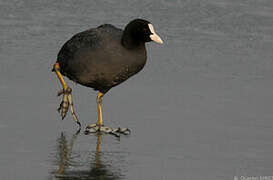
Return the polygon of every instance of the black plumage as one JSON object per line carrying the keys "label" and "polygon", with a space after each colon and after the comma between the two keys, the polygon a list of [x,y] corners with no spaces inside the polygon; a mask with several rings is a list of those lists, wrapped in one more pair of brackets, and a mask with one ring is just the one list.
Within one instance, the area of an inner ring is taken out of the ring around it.
{"label": "black plumage", "polygon": [[105,24],[98,27],[81,32],[75,35],[63,45],[58,54],[57,61],[60,66],[60,73],[72,80],[82,85],[93,88],[103,93],[105,93],[113,87],[123,82],[138,72],[144,67],[147,58],[146,53],[145,42],[151,41],[150,35],[153,34],[147,25],[151,23],[141,19],[137,19],[132,21],[126,26],[124,31],[109,24]]}

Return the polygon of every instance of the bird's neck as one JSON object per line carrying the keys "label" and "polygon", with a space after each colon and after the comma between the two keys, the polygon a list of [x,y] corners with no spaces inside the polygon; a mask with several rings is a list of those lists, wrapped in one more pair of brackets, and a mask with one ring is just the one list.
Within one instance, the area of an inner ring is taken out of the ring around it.
{"label": "bird's neck", "polygon": [[128,31],[124,31],[124,32],[121,39],[121,44],[127,49],[131,49],[129,50],[136,49],[140,48],[144,46],[144,42],[142,42],[132,37]]}

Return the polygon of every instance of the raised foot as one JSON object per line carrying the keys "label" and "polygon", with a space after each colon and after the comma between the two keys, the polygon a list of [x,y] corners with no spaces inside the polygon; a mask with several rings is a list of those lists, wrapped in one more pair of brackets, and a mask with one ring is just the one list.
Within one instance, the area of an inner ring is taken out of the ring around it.
{"label": "raised foot", "polygon": [[59,108],[57,109],[58,111],[61,115],[62,119],[64,119],[67,114],[69,108],[70,106],[71,113],[74,120],[79,126],[79,128],[81,128],[81,124],[78,120],[77,116],[76,116],[73,104],[72,97],[72,89],[70,87],[66,87],[68,88],[62,90],[58,92],[58,96],[59,96],[63,95],[62,99],[62,103],[61,101]]}
{"label": "raised foot", "polygon": [[117,137],[120,137],[120,134],[129,135],[131,133],[130,129],[126,128],[113,128],[107,127],[103,125],[91,124],[86,127],[85,134],[96,133],[98,133],[99,132],[113,135]]}

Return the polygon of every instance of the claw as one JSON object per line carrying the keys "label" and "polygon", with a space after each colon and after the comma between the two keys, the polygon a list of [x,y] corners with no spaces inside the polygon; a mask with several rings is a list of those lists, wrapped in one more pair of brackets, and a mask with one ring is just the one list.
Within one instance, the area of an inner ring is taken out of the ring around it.
{"label": "claw", "polygon": [[79,129],[81,129],[81,123],[79,122],[74,110],[73,102],[72,101],[72,97],[71,92],[72,94],[72,89],[68,87],[64,89],[63,89],[58,92],[58,96],[63,95],[62,102],[60,104],[59,108],[57,109],[58,111],[61,115],[61,116],[63,120],[66,116],[69,108],[70,106],[71,113],[74,120],[79,126]]}
{"label": "claw", "polygon": [[131,134],[131,130],[127,128],[120,128],[120,133],[127,135]]}
{"label": "claw", "polygon": [[120,134],[129,135],[131,131],[127,128],[112,128],[104,126],[100,126],[96,124],[91,124],[86,127],[85,134],[96,133],[100,132],[102,133],[109,134],[113,135],[117,137],[120,137]]}
{"label": "claw", "polygon": [[120,136],[120,134],[113,132],[108,133],[112,135],[113,135],[119,138]]}

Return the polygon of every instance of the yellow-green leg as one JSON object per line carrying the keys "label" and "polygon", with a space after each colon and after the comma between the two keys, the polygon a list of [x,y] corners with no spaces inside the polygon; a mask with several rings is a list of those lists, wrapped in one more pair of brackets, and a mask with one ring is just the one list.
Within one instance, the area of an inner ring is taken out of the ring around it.
{"label": "yellow-green leg", "polygon": [[102,98],[104,94],[100,92],[99,92],[97,96],[97,100],[96,98],[97,104],[98,118],[97,125],[99,126],[103,126],[102,115],[102,109],[101,105],[102,101]]}
{"label": "yellow-green leg", "polygon": [[81,129],[81,125],[80,122],[79,122],[74,109],[72,98],[72,89],[69,87],[68,87],[63,78],[60,72],[60,68],[59,63],[55,63],[54,66],[54,70],[63,87],[63,88],[59,93],[58,91],[58,96],[63,95],[62,101],[58,110],[60,112],[62,119],[64,119],[70,106],[70,110],[73,118],[74,120],[79,126]]}
{"label": "yellow-green leg", "polygon": [[95,124],[88,125],[85,132],[86,134],[100,132],[114,135],[118,137],[121,135],[119,135],[120,133],[125,134],[130,134],[130,130],[127,128],[112,128],[104,126],[102,118],[102,109],[101,105],[102,101],[102,97],[104,96],[104,93],[99,92],[96,99],[97,104],[98,118],[97,123]]}

